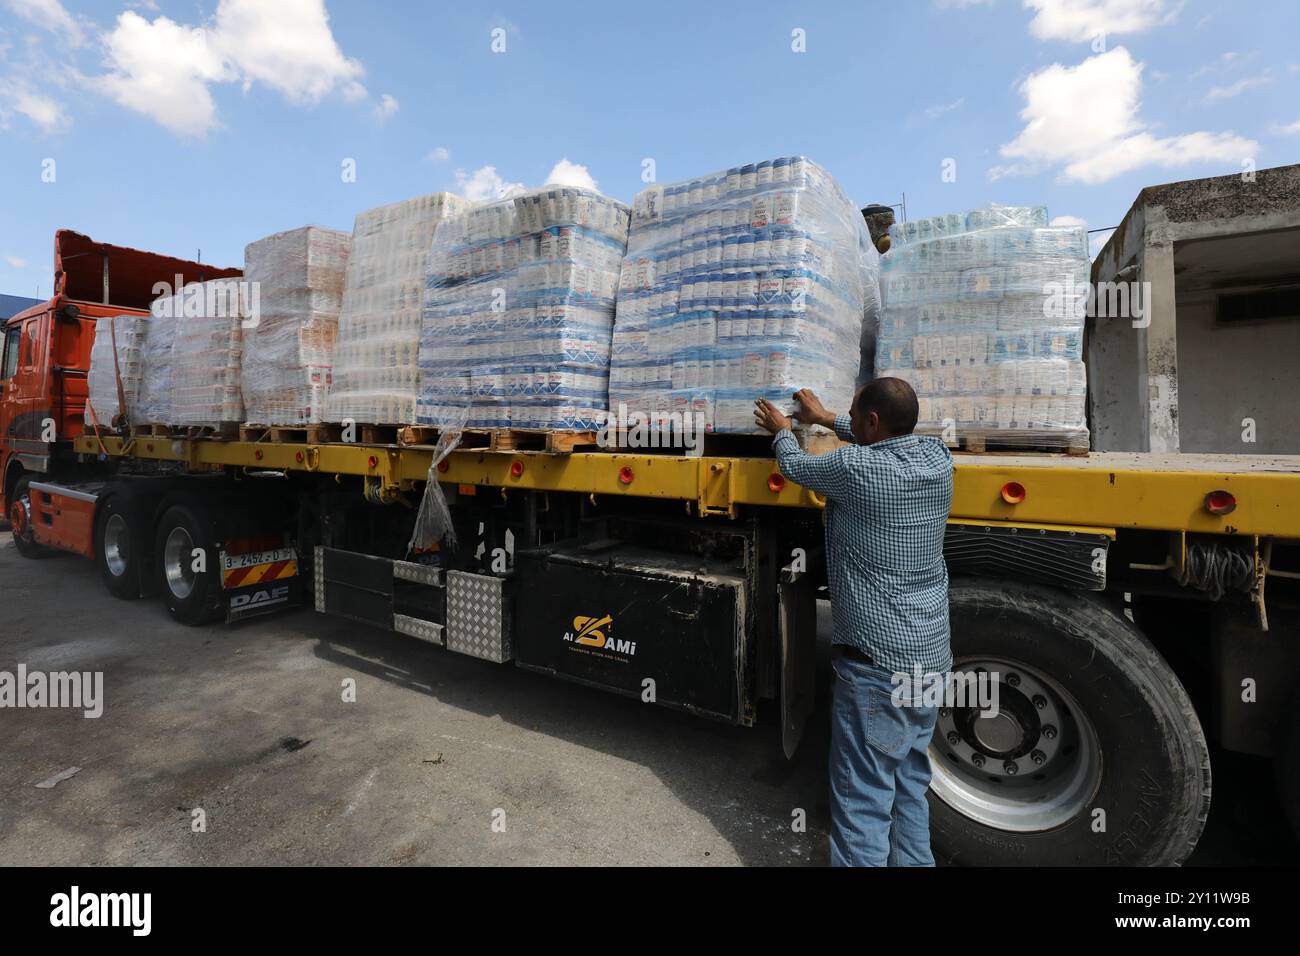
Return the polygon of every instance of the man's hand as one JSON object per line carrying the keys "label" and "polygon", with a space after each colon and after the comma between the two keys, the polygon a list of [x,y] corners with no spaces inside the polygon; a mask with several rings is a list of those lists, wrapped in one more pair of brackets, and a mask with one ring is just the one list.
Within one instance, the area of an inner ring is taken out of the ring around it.
{"label": "man's hand", "polygon": [[773,434],[785,429],[791,428],[791,420],[786,416],[773,404],[768,400],[760,398],[755,401],[755,421],[757,426]]}
{"label": "man's hand", "polygon": [[804,388],[796,392],[793,397],[800,405],[800,410],[794,413],[793,417],[802,423],[810,425],[819,425],[833,429],[835,421],[835,414],[826,409],[818,398],[810,389]]}

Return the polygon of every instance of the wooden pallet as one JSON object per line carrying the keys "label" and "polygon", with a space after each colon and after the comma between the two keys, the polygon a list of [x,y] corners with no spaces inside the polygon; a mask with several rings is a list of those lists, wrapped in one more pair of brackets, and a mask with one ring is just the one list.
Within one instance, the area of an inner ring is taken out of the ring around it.
{"label": "wooden pallet", "polygon": [[323,444],[341,441],[341,427],[334,424],[318,424],[299,426],[271,426],[247,424],[240,427],[239,432],[240,441],[297,444]]}
{"label": "wooden pallet", "polygon": [[[463,429],[458,447],[462,449],[506,452],[515,451],[539,451],[557,454],[598,450],[598,435],[596,431],[582,430],[493,428],[489,429]],[[406,447],[431,447],[437,444],[443,431],[435,426],[405,426],[399,429],[397,439],[399,445]]]}
{"label": "wooden pallet", "polygon": [[130,437],[153,438],[170,438],[174,436],[176,430],[170,426],[154,424],[138,424],[130,426]]}
{"label": "wooden pallet", "polygon": [[1041,431],[991,430],[986,432],[958,429],[956,440],[947,442],[952,450],[973,454],[1000,453],[1037,453],[1064,454],[1070,456],[1086,456],[1090,453],[1089,432],[1083,429],[1059,433],[1060,437],[1048,442]]}
{"label": "wooden pallet", "polygon": [[[731,458],[774,458],[773,436],[769,434],[750,434],[706,433],[701,436],[693,436],[694,447],[687,447],[684,441],[674,441],[671,436],[660,435],[658,446],[638,447],[623,445],[607,447],[601,450],[627,454],[642,454],[676,456],[697,456]],[[801,440],[801,447],[810,454],[819,455],[833,450],[843,444],[837,437],[829,433],[809,434]]]}

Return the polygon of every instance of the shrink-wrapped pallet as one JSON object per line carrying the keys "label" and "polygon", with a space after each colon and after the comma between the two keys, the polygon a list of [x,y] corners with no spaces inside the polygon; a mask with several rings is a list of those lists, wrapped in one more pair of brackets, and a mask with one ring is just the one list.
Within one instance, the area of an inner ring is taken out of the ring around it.
{"label": "shrink-wrapped pallet", "polygon": [[249,316],[245,329],[240,383],[247,421],[254,424],[281,426],[315,424],[323,420],[330,383],[345,274],[351,238],[343,232],[311,226],[268,236],[246,246],[244,275],[250,291]]}
{"label": "shrink-wrapped pallet", "polygon": [[792,412],[794,390],[811,387],[830,407],[847,408],[858,376],[864,332],[870,337],[879,306],[879,258],[859,210],[825,169],[803,157],[783,157],[646,189],[635,197],[627,253],[622,268],[611,356],[610,411],[634,423],[664,421],[695,430],[742,433],[755,431],[752,403],[761,396]]}
{"label": "shrink-wrapped pallet", "polygon": [[243,406],[239,386],[243,325],[245,321],[243,285],[240,279],[220,279],[186,286],[178,293],[154,301],[144,347],[145,367],[141,422],[174,426],[218,427],[243,421]]}
{"label": "shrink-wrapped pallet", "polygon": [[552,186],[500,201],[479,205],[439,223],[432,245],[420,353],[421,387],[418,421],[442,426],[595,429],[603,423],[607,406],[609,353],[620,264],[626,249],[629,207],[586,188]]}
{"label": "shrink-wrapped pallet", "polygon": [[[111,428],[120,415],[132,420],[136,417],[143,370],[144,340],[148,324],[146,317],[130,315],[111,316],[97,319],[88,372],[88,401],[94,416],[87,412],[87,424],[97,423],[102,429]],[[125,408],[120,404],[119,395],[125,402]]]}
{"label": "shrink-wrapped pallet", "polygon": [[333,380],[327,402],[328,420],[378,424],[409,424],[415,422],[418,391],[418,359],[428,255],[436,225],[442,218],[468,207],[468,201],[448,193],[438,193],[365,211],[356,218],[347,268],[334,357]]}
{"label": "shrink-wrapped pallet", "polygon": [[876,356],[877,375],[905,378],[913,385],[921,402],[918,429],[960,441],[966,436],[1010,446],[1088,447],[1085,420],[1086,376],[1081,354],[1089,275],[1087,237],[1082,227],[1048,227],[1046,207],[992,207],[895,225],[890,231],[896,243],[883,260],[883,314]]}

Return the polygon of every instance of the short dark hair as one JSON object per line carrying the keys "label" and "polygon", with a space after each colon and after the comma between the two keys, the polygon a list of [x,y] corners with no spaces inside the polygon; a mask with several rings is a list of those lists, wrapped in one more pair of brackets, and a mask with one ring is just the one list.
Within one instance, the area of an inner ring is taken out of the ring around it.
{"label": "short dark hair", "polygon": [[892,435],[904,435],[913,433],[919,414],[919,404],[915,392],[909,383],[900,378],[886,377],[874,379],[863,386],[856,395],[855,404],[859,414],[864,420],[869,412],[876,411],[881,425]]}

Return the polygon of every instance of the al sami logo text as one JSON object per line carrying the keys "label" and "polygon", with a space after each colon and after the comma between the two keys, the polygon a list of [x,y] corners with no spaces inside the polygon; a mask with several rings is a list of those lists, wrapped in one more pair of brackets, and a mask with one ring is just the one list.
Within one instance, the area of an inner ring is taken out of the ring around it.
{"label": "al sami logo text", "polygon": [[565,641],[630,656],[635,655],[636,645],[634,641],[620,640],[610,636],[605,632],[612,626],[612,616],[606,615],[602,617],[576,616],[573,621],[573,630],[567,631],[564,636]]}

